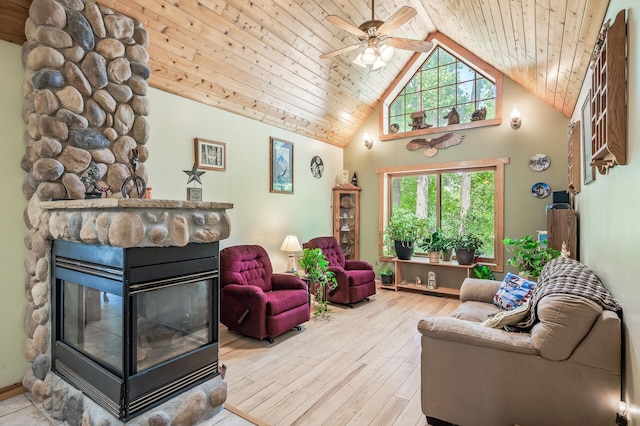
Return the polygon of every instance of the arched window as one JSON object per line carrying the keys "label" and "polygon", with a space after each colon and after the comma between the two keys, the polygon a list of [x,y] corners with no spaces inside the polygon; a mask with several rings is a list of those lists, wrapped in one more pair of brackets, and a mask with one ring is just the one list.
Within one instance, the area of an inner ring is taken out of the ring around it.
{"label": "arched window", "polygon": [[434,49],[428,54],[416,54],[410,63],[383,96],[383,105],[381,109],[381,139],[391,139],[422,134],[442,132],[444,126],[448,126],[447,130],[501,124],[501,94],[502,74],[442,35],[436,34],[431,38],[435,45]]}

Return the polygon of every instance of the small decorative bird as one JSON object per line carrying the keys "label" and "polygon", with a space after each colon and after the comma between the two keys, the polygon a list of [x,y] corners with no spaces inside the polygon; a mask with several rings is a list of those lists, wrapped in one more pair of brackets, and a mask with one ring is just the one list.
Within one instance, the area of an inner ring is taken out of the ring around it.
{"label": "small decorative bird", "polygon": [[184,170],[182,171],[188,175],[188,179],[187,184],[188,184],[194,181],[202,185],[202,183],[200,177],[206,172],[197,170],[196,166],[195,162],[191,170]]}
{"label": "small decorative bird", "polygon": [[432,157],[436,155],[438,149],[442,149],[459,144],[464,139],[464,135],[450,132],[436,138],[430,139],[415,139],[409,142],[406,146],[407,150],[414,151],[424,148],[425,149],[424,154],[428,157]]}

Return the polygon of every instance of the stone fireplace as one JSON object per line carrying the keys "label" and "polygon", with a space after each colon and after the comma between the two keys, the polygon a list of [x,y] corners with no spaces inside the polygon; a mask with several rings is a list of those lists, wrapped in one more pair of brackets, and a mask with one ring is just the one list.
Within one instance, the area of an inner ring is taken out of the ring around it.
{"label": "stone fireplace", "polygon": [[[216,414],[226,399],[226,384],[217,372],[217,303],[215,261],[218,241],[229,236],[230,226],[226,210],[233,206],[225,203],[135,199],[130,187],[120,188],[133,171],[132,160],[135,155],[138,175],[148,182],[147,158],[149,137],[147,88],[151,70],[147,66],[149,37],[142,24],[90,0],[33,0],[25,26],[27,41],[23,46],[24,81],[22,89],[25,100],[22,115],[27,127],[24,136],[25,153],[20,166],[27,172],[21,188],[28,203],[24,216],[28,231],[24,241],[27,248],[25,290],[28,302],[24,323],[25,334],[24,355],[31,364],[23,379],[23,384],[53,417],[72,425],[93,424],[190,425]],[[130,258],[145,258],[147,275],[132,287],[125,268],[97,262],[98,257],[119,252],[123,263],[130,263]],[[185,257],[197,257],[205,253],[207,267],[181,267],[191,278],[177,279],[168,257]],[[114,316],[120,343],[111,345],[99,340],[96,328],[108,314]],[[80,272],[90,270],[111,279],[99,282],[87,275],[85,281],[77,279]],[[95,247],[94,258],[84,249],[78,259],[69,256],[78,245]],[[166,309],[176,299],[193,301],[190,309]],[[112,194],[111,198],[86,199],[97,191]],[[160,383],[152,373],[163,371],[168,383]],[[153,275],[160,269],[168,273],[163,278]],[[168,291],[159,291],[165,283]]]}

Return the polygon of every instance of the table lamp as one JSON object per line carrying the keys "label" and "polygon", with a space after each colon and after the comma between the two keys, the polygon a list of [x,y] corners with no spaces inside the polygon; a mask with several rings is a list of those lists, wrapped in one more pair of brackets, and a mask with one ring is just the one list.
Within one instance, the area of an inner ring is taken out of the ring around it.
{"label": "table lamp", "polygon": [[281,252],[282,251],[288,252],[289,259],[288,264],[288,269],[284,272],[289,273],[297,273],[295,254],[296,253],[302,250],[302,248],[296,236],[292,235],[285,236],[285,238],[280,248]]}

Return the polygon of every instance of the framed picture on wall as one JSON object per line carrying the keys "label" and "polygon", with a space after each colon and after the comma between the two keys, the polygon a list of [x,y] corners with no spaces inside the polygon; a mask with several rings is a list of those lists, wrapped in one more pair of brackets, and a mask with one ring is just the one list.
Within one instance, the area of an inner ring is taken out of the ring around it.
{"label": "framed picture on wall", "polygon": [[277,193],[282,193],[293,194],[294,190],[294,158],[293,151],[294,147],[293,143],[276,138],[270,136],[270,192]]}
{"label": "framed picture on wall", "polygon": [[595,180],[595,167],[590,165],[592,151],[591,138],[592,140],[591,125],[591,112],[590,108],[591,90],[589,90],[581,110],[582,143],[583,149],[583,158],[584,184],[589,184]]}
{"label": "framed picture on wall", "polygon": [[218,142],[200,138],[195,138],[195,156],[196,168],[200,169],[226,172],[226,144],[222,142]]}

